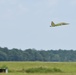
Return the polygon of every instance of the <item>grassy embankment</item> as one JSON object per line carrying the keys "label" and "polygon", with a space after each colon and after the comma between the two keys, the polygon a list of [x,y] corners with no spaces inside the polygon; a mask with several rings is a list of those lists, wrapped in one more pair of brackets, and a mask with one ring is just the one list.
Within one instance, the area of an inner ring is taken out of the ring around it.
{"label": "grassy embankment", "polygon": [[[2,67],[4,65],[8,67],[9,73],[7,75],[47,75],[45,74],[50,75],[76,75],[76,62],[0,62],[0,67]],[[0,74],[1,75],[5,75],[3,72],[2,74]],[[34,73],[31,73],[33,69]],[[28,74],[27,71],[30,71]]]}

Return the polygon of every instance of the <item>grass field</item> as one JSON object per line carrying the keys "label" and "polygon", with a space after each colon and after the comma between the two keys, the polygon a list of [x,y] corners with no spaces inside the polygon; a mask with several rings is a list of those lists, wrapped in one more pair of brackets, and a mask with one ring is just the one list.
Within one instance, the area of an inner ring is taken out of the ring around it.
{"label": "grass field", "polygon": [[[9,71],[7,75],[76,75],[76,62],[0,62],[0,67],[4,66],[3,65],[7,66]],[[26,70],[32,68],[39,68],[37,67],[42,67],[50,69],[55,68],[57,68],[61,70],[63,72],[56,72],[50,73],[52,72],[48,73],[26,73]],[[1,74],[0,75],[5,75],[7,74],[3,73]]]}

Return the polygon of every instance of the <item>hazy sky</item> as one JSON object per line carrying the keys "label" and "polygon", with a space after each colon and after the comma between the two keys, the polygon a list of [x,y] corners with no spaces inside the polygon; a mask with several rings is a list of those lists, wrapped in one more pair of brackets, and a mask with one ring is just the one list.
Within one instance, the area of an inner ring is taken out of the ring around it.
{"label": "hazy sky", "polygon": [[[0,46],[3,47],[14,48],[23,49],[34,48],[38,50],[45,49],[43,50],[58,49],[72,49],[76,50],[76,0],[0,0]],[[53,28],[49,27],[52,20],[53,21],[56,23],[63,22],[67,22],[71,24],[67,26],[55,27]]]}

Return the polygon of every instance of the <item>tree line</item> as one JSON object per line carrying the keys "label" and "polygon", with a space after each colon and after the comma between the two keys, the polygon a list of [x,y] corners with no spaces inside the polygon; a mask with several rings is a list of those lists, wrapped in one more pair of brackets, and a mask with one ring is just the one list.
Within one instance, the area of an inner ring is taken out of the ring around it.
{"label": "tree line", "polygon": [[29,49],[23,50],[14,48],[12,49],[8,49],[7,47],[3,47],[5,48],[0,47],[0,61],[45,61],[58,62],[71,61],[76,61],[76,50],[61,50],[63,49],[55,50],[43,50]]}

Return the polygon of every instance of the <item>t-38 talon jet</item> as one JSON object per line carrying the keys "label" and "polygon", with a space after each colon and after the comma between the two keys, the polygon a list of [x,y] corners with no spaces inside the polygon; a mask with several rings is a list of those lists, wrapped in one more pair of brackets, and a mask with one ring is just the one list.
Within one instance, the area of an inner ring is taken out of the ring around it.
{"label": "t-38 talon jet", "polygon": [[52,20],[50,28],[51,27],[60,26],[64,25],[68,25],[70,23],[67,23],[63,22],[55,24]]}

